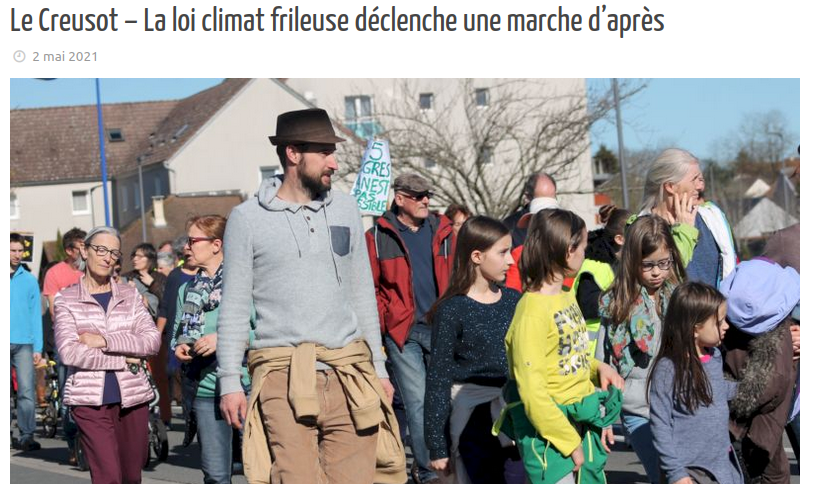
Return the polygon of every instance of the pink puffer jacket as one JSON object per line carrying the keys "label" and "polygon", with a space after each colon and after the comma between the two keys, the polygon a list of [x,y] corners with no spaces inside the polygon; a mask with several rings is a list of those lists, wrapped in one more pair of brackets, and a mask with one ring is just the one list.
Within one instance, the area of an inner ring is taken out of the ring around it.
{"label": "pink puffer jacket", "polygon": [[[69,371],[64,391],[64,404],[70,406],[99,406],[102,402],[106,370],[114,370],[119,383],[123,409],[152,400],[154,394],[142,369],[136,375],[128,370],[125,360],[126,356],[143,358],[155,355],[160,347],[160,335],[137,289],[125,284],[111,284],[112,294],[106,313],[84,286],[84,276],[80,283],[64,289],[56,295],[54,303],[55,322],[54,327],[56,345],[62,363],[68,366]],[[104,349],[92,348],[78,341],[81,333],[101,334],[108,344]]]}

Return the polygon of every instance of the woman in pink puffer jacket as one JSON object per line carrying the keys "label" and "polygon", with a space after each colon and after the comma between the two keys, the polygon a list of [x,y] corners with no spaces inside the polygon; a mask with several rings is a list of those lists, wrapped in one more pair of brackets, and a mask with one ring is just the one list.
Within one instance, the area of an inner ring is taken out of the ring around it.
{"label": "woman in pink puffer jacket", "polygon": [[68,287],[57,294],[54,303],[55,322],[54,327],[56,345],[61,359],[69,371],[63,394],[63,403],[72,408],[72,414],[81,432],[81,443],[85,449],[93,483],[137,483],[141,481],[141,469],[147,457],[148,402],[153,398],[153,392],[141,367],[141,360],[158,353],[160,345],[160,335],[138,291],[129,285],[111,282],[112,268],[121,256],[119,232],[109,227],[98,227],[89,232],[80,251],[86,265],[85,274],[78,284]]}

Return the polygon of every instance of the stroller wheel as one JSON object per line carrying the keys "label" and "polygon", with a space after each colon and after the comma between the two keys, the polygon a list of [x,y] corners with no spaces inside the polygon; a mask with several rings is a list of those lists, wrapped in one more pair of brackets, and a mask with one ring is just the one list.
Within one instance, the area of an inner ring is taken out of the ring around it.
{"label": "stroller wheel", "polygon": [[151,438],[151,443],[154,453],[159,461],[166,461],[169,454],[169,446],[165,424],[160,419],[156,419],[153,426],[154,434]]}

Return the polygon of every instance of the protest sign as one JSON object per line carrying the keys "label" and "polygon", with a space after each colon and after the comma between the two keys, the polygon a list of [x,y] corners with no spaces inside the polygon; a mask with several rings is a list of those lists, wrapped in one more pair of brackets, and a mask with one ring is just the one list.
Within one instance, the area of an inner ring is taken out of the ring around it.
{"label": "protest sign", "polygon": [[367,146],[362,159],[361,167],[352,190],[352,194],[357,200],[359,208],[362,214],[380,216],[387,208],[388,195],[391,182],[391,162],[388,141],[369,139]]}

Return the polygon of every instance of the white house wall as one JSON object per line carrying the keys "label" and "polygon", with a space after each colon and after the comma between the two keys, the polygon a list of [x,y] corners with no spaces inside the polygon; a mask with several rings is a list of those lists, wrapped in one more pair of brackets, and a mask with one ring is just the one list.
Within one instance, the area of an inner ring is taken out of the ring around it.
{"label": "white house wall", "polygon": [[[30,265],[33,274],[38,275],[41,259],[43,242],[56,240],[57,229],[62,234],[75,227],[88,231],[95,226],[104,225],[105,221],[102,184],[94,181],[94,183],[58,184],[24,187],[12,187],[11,192],[16,194],[19,206],[19,218],[10,219],[10,231],[32,232],[34,236],[33,261]],[[73,206],[72,191],[92,190],[91,213],[84,215],[73,215]]]}
{"label": "white house wall", "polygon": [[257,190],[260,179],[260,167],[280,165],[274,148],[267,138],[275,133],[277,115],[287,111],[303,109],[307,106],[269,79],[257,79],[252,81],[217,113],[169,162],[171,193],[181,193],[232,190],[240,190],[244,196],[252,196]]}

